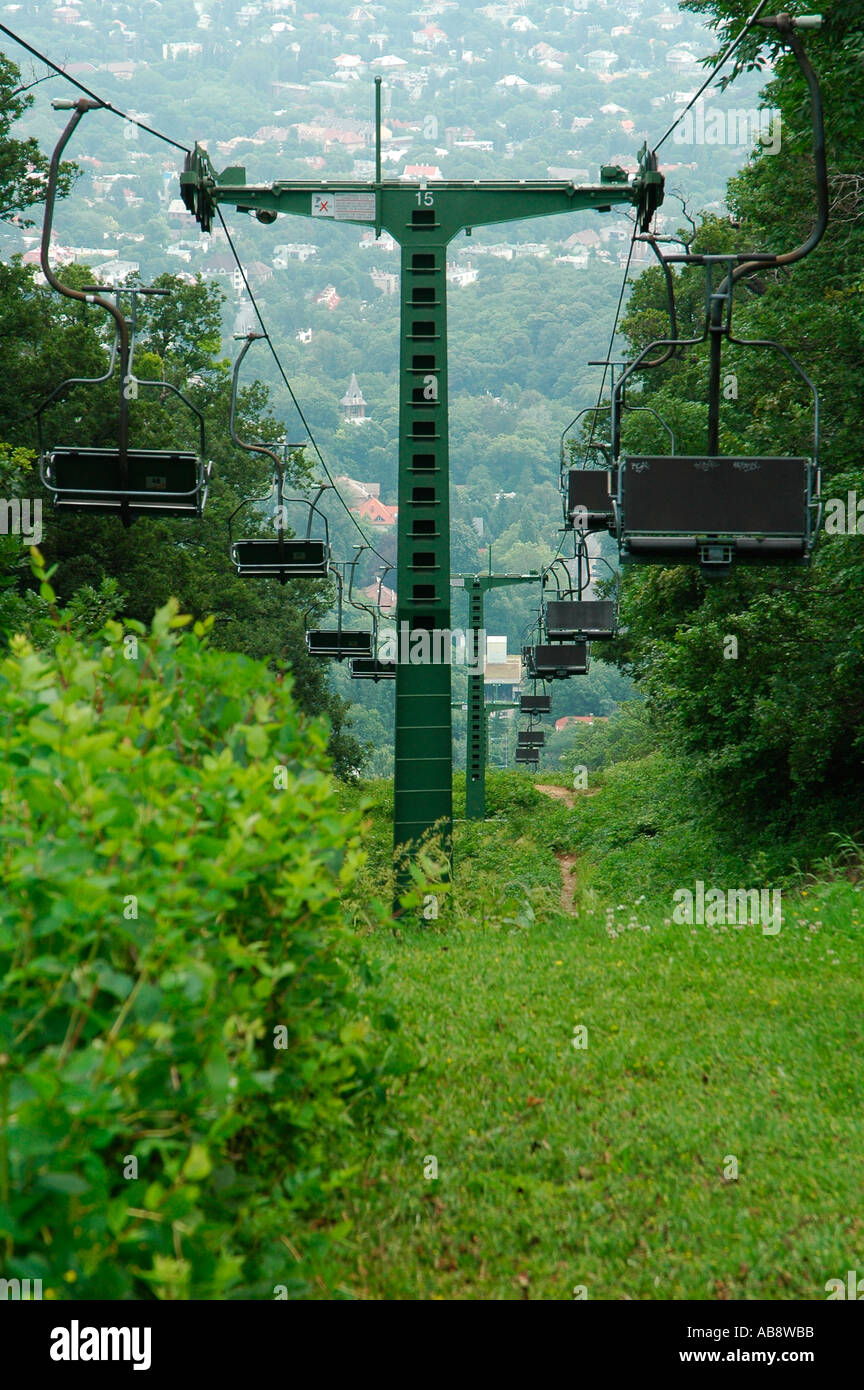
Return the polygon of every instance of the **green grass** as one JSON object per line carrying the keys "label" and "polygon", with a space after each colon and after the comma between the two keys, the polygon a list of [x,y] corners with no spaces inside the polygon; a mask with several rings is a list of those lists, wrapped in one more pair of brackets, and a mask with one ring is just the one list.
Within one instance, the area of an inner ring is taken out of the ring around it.
{"label": "green grass", "polygon": [[[681,926],[671,921],[672,887],[691,886],[695,875],[725,887],[759,886],[759,879],[732,877],[735,859],[677,812],[668,772],[650,760],[610,770],[597,797],[577,799],[573,809],[540,796],[526,779],[511,774],[492,780],[492,806],[499,818],[459,828],[457,886],[437,922],[368,937],[367,948],[387,973],[395,1011],[422,1061],[381,1110],[376,1132],[357,1135],[358,1185],[347,1191],[332,1219],[352,1222],[350,1232],[317,1275],[327,1296],[381,1299],[570,1299],[576,1285],[598,1299],[823,1299],[826,1280],[864,1266],[864,1223],[856,1213],[864,1177],[861,1063],[864,1027],[861,992],[863,894],[852,873],[784,893],[784,926],[776,936],[758,927]],[[574,914],[562,913],[556,850],[582,853]],[[373,819],[372,860],[377,873],[386,855],[386,804]],[[643,788],[628,822],[620,802],[628,778]],[[587,1048],[573,1048],[575,1025],[587,1027]],[[738,1180],[726,1178],[730,1155],[738,1161]],[[423,1176],[430,1157],[437,1159],[438,1178]]]}

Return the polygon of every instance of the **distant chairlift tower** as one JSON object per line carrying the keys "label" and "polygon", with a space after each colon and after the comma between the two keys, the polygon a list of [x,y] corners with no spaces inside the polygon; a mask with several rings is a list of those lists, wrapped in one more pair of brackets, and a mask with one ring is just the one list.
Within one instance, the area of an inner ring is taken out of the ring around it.
{"label": "distant chairlift tower", "polygon": [[[220,203],[234,206],[269,224],[281,213],[373,226],[378,236],[384,228],[401,247],[401,323],[397,557],[398,588],[397,631],[450,631],[450,545],[446,289],[446,247],[459,232],[479,226],[591,209],[607,211],[615,204],[636,205],[639,224],[645,231],[664,193],[654,154],[645,148],[639,155],[639,171],[630,183],[622,167],[603,167],[599,184],[577,185],[569,181],[435,181],[434,185],[381,179],[381,85],[376,77],[376,175],[374,181],[277,181],[270,184],[246,185],[244,168],[228,168],[219,176],[199,145],[187,157],[181,183],[184,202],[206,232]],[[400,643],[396,677],[394,843],[398,852],[435,827],[449,847],[452,830],[451,680],[449,663],[414,665],[406,660],[412,645]]]}

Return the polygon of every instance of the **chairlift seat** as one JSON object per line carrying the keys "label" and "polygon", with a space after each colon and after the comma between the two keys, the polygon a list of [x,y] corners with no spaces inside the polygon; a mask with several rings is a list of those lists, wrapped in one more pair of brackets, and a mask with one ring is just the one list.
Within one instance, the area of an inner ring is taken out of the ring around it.
{"label": "chairlift seat", "polygon": [[212,466],[194,453],[171,450],[128,449],[127,454],[127,479],[122,481],[120,454],[117,449],[81,447],[58,447],[42,458],[41,476],[58,510],[96,514],[117,514],[127,504],[131,516],[201,516],[206,500]]}
{"label": "chairlift seat", "polygon": [[395,679],[396,673],[396,663],[372,657],[354,657],[349,663],[349,672],[351,677],[355,679],[370,679],[374,681]]}
{"label": "chairlift seat", "polygon": [[537,713],[539,714],[551,712],[551,695],[524,694],[520,696],[520,712]]}
{"label": "chairlift seat", "polygon": [[548,680],[555,679],[566,679],[574,675],[587,674],[590,664],[590,646],[586,643],[575,644],[537,645],[523,649],[523,655],[526,661],[529,676]]}
{"label": "chairlift seat", "polygon": [[515,762],[535,765],[539,764],[539,751],[537,748],[517,745],[515,752]]}
{"label": "chairlift seat", "polygon": [[616,503],[620,554],[623,562],[672,564],[697,563],[707,572],[726,573],[732,564],[806,564],[813,544],[812,508],[818,491],[818,473],[808,458],[719,456],[636,457],[622,459]]}
{"label": "chairlift seat", "polygon": [[518,731],[517,736],[517,747],[539,748],[544,746],[546,736],[544,730],[529,730],[527,731]]}
{"label": "chairlift seat", "polygon": [[373,632],[364,630],[337,630],[314,630],[306,632],[306,643],[309,654],[316,657],[334,657],[340,660],[350,657],[372,658],[374,654],[373,645]]}
{"label": "chairlift seat", "polygon": [[327,577],[329,570],[329,549],[325,541],[313,539],[283,538],[281,545],[278,538],[255,538],[234,540],[230,548],[230,557],[238,575],[253,577],[284,576],[289,577]]}
{"label": "chairlift seat", "polygon": [[547,602],[545,623],[547,637],[550,643],[575,641],[579,636],[589,640],[606,640],[615,637],[617,629],[616,603],[611,600],[556,600]]}
{"label": "chairlift seat", "polygon": [[568,525],[572,528],[579,517],[583,518],[578,528],[592,532],[611,528],[614,521],[612,497],[617,485],[617,469],[572,469],[568,471]]}

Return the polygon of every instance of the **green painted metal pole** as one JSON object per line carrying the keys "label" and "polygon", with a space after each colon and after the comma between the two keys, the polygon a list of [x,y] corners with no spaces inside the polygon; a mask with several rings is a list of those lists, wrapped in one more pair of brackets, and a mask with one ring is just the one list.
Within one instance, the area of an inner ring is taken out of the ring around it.
{"label": "green painted metal pole", "polygon": [[468,594],[468,623],[475,651],[483,661],[478,672],[468,676],[468,690],[466,762],[466,819],[484,819],[486,812],[485,781],[488,758],[488,708],[517,708],[518,705],[499,704],[487,706],[485,700],[485,623],[484,611],[485,595],[490,589],[525,583],[540,583],[540,575],[533,573],[522,575],[494,575],[490,573],[485,575],[462,576],[461,580]]}
{"label": "green painted metal pole", "polygon": [[479,670],[468,676],[466,767],[466,819],[483,819],[485,815],[485,778],[487,758],[487,731],[485,717],[485,650],[481,653],[478,646],[484,639],[478,635],[484,633],[484,602],[486,586],[478,575],[464,580],[468,594],[468,628],[473,635],[473,648],[480,664]]}
{"label": "green painted metal pole", "polygon": [[[268,184],[247,185],[244,168],[236,166],[217,174],[201,146],[188,153],[180,182],[184,204],[207,232],[220,203],[235,205],[269,225],[280,214],[348,222],[387,230],[402,248],[399,475],[397,557],[398,564],[394,847],[398,853],[435,828],[449,849],[452,832],[452,746],[451,742],[448,400],[447,385],[446,246],[463,229],[591,208],[604,211],[621,204],[635,204],[643,231],[663,196],[663,181],[652,152],[642,149],[637,177],[630,183],[623,168],[603,167],[599,185],[576,185],[570,181],[436,181],[431,188],[380,178],[380,84],[376,84],[376,152],[374,181],[274,181]],[[486,754],[481,732],[481,787]],[[483,577],[491,587],[496,576]]]}
{"label": "green painted metal pole", "polygon": [[440,836],[449,858],[452,835],[452,753],[450,641],[450,533],[446,303],[446,237],[442,236],[431,194],[420,190],[406,226],[402,229],[398,519],[397,524],[397,629],[399,637],[396,677],[394,816],[394,849],[397,855],[432,829]]}

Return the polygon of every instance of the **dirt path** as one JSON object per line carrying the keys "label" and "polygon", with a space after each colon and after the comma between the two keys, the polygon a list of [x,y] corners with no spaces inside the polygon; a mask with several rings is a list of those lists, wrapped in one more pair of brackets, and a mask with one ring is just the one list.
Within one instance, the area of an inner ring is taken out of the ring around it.
{"label": "dirt path", "polygon": [[567,789],[556,785],[534,784],[537,790],[555,799],[564,800],[568,806],[573,807],[575,803],[574,793]]}
{"label": "dirt path", "polygon": [[569,914],[573,911],[574,900],[577,884],[576,865],[578,856],[574,853],[558,853],[556,857],[559,863],[562,881],[561,895],[560,902],[563,910]]}
{"label": "dirt path", "polygon": [[[560,900],[562,908],[568,914],[572,912],[577,883],[576,869],[577,857],[575,853],[560,852],[555,855],[558,860],[561,874],[562,883]],[[575,792],[556,785],[535,784],[538,791],[558,800],[562,800],[572,809],[575,805]]]}

